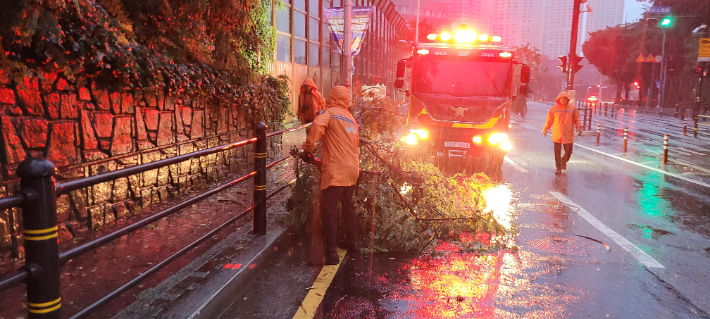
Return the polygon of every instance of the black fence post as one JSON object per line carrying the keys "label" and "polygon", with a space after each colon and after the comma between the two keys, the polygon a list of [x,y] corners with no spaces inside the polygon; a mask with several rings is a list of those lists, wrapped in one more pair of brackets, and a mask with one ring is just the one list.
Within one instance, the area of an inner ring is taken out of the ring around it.
{"label": "black fence post", "polygon": [[265,235],[266,233],[267,218],[266,209],[266,171],[267,143],[266,136],[267,124],[260,122],[256,124],[255,133],[257,140],[255,144],[254,159],[254,170],[257,172],[254,178],[253,195],[254,211],[253,230],[256,235]]}
{"label": "black fence post", "polygon": [[29,319],[61,319],[60,274],[60,268],[57,238],[58,234],[57,221],[55,182],[54,178],[55,170],[54,164],[43,158],[27,158],[19,166],[16,173],[21,179],[20,183],[21,191],[27,198],[22,208],[24,235],[24,245],[26,253],[26,268],[39,268],[39,273],[35,276],[30,277],[26,283]]}

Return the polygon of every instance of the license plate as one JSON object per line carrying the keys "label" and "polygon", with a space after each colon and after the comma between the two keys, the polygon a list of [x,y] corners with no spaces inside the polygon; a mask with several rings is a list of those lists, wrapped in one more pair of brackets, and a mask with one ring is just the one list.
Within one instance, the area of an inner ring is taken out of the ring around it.
{"label": "license plate", "polygon": [[458,142],[445,141],[445,145],[443,146],[447,147],[466,148],[470,148],[470,143]]}

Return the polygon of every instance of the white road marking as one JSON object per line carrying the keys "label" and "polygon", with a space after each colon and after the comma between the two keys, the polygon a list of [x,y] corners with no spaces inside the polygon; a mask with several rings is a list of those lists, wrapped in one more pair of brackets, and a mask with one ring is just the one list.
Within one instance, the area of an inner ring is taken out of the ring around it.
{"label": "white road marking", "polygon": [[521,172],[525,173],[529,172],[527,170],[519,165],[513,161],[508,157],[507,156],[503,159],[515,168]]}
{"label": "white road marking", "polygon": [[710,188],[710,184],[699,181],[682,176],[681,175],[665,171],[652,167],[642,164],[617,156],[598,150],[593,148],[578,144],[579,143],[574,143],[575,145],[607,156],[635,165],[654,171],[670,176],[692,183],[709,188]]}
{"label": "white road marking", "polygon": [[599,230],[610,238],[644,265],[650,268],[666,268],[645,252],[616,232],[605,225],[586,210],[558,192],[549,192],[566,205],[576,208],[578,214]]}
{"label": "white road marking", "polygon": [[679,147],[679,149],[683,150],[683,151],[699,155],[706,155],[703,153],[695,152],[695,151],[688,149],[687,149],[683,147]]}
{"label": "white road marking", "polygon": [[522,126],[532,130],[540,130],[541,132],[541,128],[539,129],[527,123],[520,123],[520,126]]}

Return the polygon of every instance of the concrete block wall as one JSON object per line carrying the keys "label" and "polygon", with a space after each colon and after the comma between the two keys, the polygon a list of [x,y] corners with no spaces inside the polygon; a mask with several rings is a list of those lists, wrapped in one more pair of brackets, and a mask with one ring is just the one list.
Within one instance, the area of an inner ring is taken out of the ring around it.
{"label": "concrete block wall", "polygon": [[[18,164],[28,156],[45,156],[58,167],[57,181],[67,181],[155,161],[241,140],[253,136],[253,117],[248,108],[232,104],[210,104],[206,100],[192,99],[186,96],[166,96],[163,92],[128,90],[114,92],[100,89],[91,84],[72,84],[56,74],[42,74],[38,76],[26,76],[18,86],[10,80],[8,72],[0,70],[0,196],[11,194],[20,187],[15,172]],[[253,146],[248,145],[128,177],[119,179],[76,191],[58,198],[58,219],[60,230],[60,241],[72,239],[77,230],[84,228],[98,229],[108,223],[140,213],[146,207],[177,195],[192,187],[202,186],[207,182],[221,180],[251,171],[253,164]],[[18,209],[0,211],[0,261],[12,255],[22,257],[21,244],[21,214]],[[280,155],[281,137],[274,137],[269,142],[269,158]],[[269,124],[270,131],[280,129],[280,122]]]}

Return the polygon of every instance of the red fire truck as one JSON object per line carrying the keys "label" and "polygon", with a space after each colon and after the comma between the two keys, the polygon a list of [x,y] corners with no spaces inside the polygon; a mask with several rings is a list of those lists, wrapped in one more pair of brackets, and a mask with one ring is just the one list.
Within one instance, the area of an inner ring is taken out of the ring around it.
{"label": "red fire truck", "polygon": [[477,171],[484,168],[496,172],[500,170],[507,152],[511,150],[512,144],[508,134],[511,110],[515,93],[514,68],[519,64],[520,78],[518,93],[527,94],[530,70],[526,65],[517,63],[511,49],[500,45],[501,38],[497,36],[477,35],[471,30],[461,28],[454,33],[444,32],[427,35],[428,42],[415,44],[411,57],[399,61],[397,65],[397,79],[394,86],[401,90],[408,84],[405,91],[408,101],[407,135],[403,139],[408,145],[427,145],[439,164],[461,163]]}

